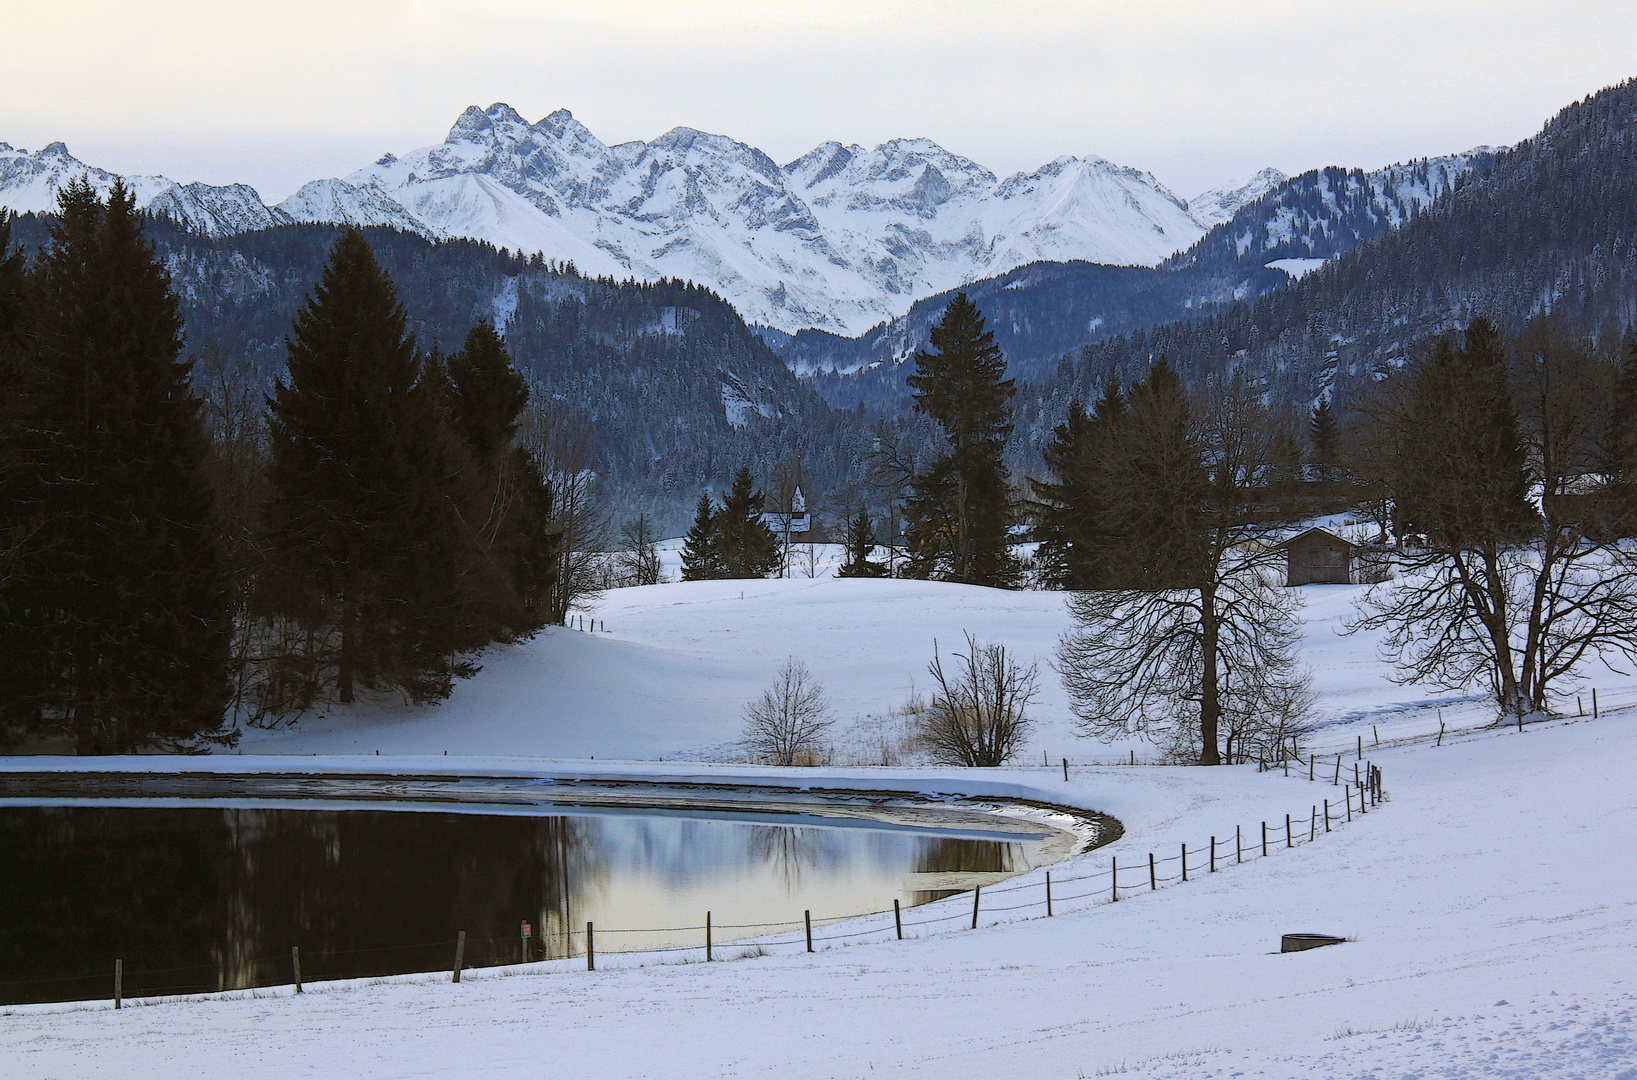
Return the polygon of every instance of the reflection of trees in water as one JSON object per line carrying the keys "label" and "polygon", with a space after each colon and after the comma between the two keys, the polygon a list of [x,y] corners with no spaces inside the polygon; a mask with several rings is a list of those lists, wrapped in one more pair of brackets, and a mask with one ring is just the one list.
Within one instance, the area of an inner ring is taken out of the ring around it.
{"label": "reflection of trees in water", "polygon": [[773,873],[783,884],[787,894],[799,893],[805,874],[827,875],[850,861],[852,855],[850,839],[832,830],[809,828],[758,825],[751,827],[747,848],[751,858]]}
{"label": "reflection of trees in water", "polygon": [[[924,846],[914,863],[916,872],[1012,872],[1018,853],[1015,845],[996,842],[954,838],[934,838],[923,841]],[[923,904],[955,894],[961,890],[920,890],[912,892],[912,904]]]}
{"label": "reflection of trees in water", "polygon": [[[21,1001],[110,996],[112,959],[121,956],[128,972],[203,961],[201,944],[216,937],[213,913],[219,907],[221,884],[217,869],[221,842],[205,816],[148,823],[142,830],[132,829],[134,814],[59,808],[0,808],[0,983],[85,976],[71,981],[0,987],[0,1000]],[[128,979],[126,994],[137,993]]]}
{"label": "reflection of trees in water", "polygon": [[588,905],[621,879],[650,876],[674,882],[768,874],[793,895],[864,870],[895,876],[910,866],[920,870],[1008,870],[1013,862],[1009,846],[881,830],[836,829],[666,817],[477,815],[414,812],[234,809],[106,809],[77,807],[0,809],[0,982],[85,974],[84,982],[0,990],[0,1001],[105,996],[114,956],[124,959],[127,994],[213,990],[284,982],[290,978],[289,947],[301,946],[304,977],[314,980],[443,968],[451,964],[456,930],[468,931],[467,964],[515,963],[520,956],[519,922],[535,923],[533,958],[581,953]]}
{"label": "reflection of trees in water", "polygon": [[[474,966],[520,959],[519,922],[540,919],[540,933],[572,924],[580,891],[603,875],[589,853],[597,842],[595,819],[357,811],[27,808],[0,813],[0,982],[95,972],[87,982],[14,992],[0,985],[0,998],[104,996],[114,955],[124,959],[127,995],[234,988],[289,980],[291,945],[302,949],[304,977],[313,980],[447,967],[452,962],[455,931],[468,930],[467,963]],[[150,978],[143,973],[185,968]]]}

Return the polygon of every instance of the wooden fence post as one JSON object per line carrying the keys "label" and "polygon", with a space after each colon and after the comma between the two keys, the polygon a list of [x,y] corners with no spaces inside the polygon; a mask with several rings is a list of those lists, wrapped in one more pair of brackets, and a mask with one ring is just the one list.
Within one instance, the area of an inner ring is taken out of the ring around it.
{"label": "wooden fence post", "polygon": [[902,928],[900,902],[898,898],[894,898],[894,916],[896,936],[898,940],[902,940]]}
{"label": "wooden fence post", "polygon": [[1053,915],[1052,904],[1051,881],[1050,871],[1048,870],[1045,875],[1046,905],[1046,913],[1049,918]]}
{"label": "wooden fence post", "polygon": [[1157,890],[1157,886],[1156,863],[1154,854],[1150,852],[1148,857],[1151,883],[1151,891]]}
{"label": "wooden fence post", "polygon": [[1351,824],[1352,818],[1352,811],[1350,794],[1352,789],[1343,789],[1346,802],[1347,821]]}
{"label": "wooden fence post", "polygon": [[586,925],[586,947],[587,971],[595,971],[594,932],[594,927],[593,922],[588,921]]}
{"label": "wooden fence post", "polygon": [[1287,848],[1293,847],[1293,843],[1291,815],[1287,813],[1286,816]]}
{"label": "wooden fence post", "polygon": [[1215,861],[1216,863],[1216,839],[1214,835],[1210,837],[1210,847],[1209,870],[1210,874],[1216,872]]}
{"label": "wooden fence post", "polygon": [[806,939],[806,951],[812,954],[813,950],[811,919],[810,908],[804,911],[804,916]]}
{"label": "wooden fence post", "polygon": [[1314,781],[1315,761],[1315,756],[1310,753],[1309,760],[1310,771],[1309,780]]}
{"label": "wooden fence post", "polygon": [[1184,883],[1188,880],[1187,875],[1187,852],[1186,843],[1181,844],[1181,879]]}
{"label": "wooden fence post", "polygon": [[1062,760],[1063,776],[1066,783],[1069,779],[1068,772],[1068,763],[1065,756]]}
{"label": "wooden fence post", "polygon": [[1262,837],[1261,841],[1262,857],[1266,858],[1268,853],[1267,846],[1267,826],[1265,820],[1261,824],[1261,831]]}
{"label": "wooden fence post", "polygon": [[451,982],[458,984],[461,980],[461,975],[463,964],[466,935],[466,931],[460,930],[457,937],[457,944]]}
{"label": "wooden fence post", "polygon": [[706,916],[705,929],[705,944],[706,962],[712,961],[712,920],[711,913],[708,909]]}
{"label": "wooden fence post", "polygon": [[1333,786],[1339,786],[1339,777],[1342,755],[1338,753],[1336,760],[1335,771],[1333,778]]}
{"label": "wooden fence post", "polygon": [[974,891],[974,900],[971,927],[974,931],[977,927],[981,890],[981,886],[975,886]]}
{"label": "wooden fence post", "polygon": [[1236,864],[1240,864],[1243,860],[1242,855],[1242,830],[1240,826],[1236,826]]}
{"label": "wooden fence post", "polygon": [[114,967],[114,1008],[117,1010],[122,1008],[122,959],[116,959]]}
{"label": "wooden fence post", "polygon": [[291,949],[295,994],[299,994],[303,993],[299,948],[299,946],[292,946]]}
{"label": "wooden fence post", "polygon": [[1328,799],[1323,801],[1325,830],[1327,834],[1331,831],[1330,818],[1330,812]]}
{"label": "wooden fence post", "polygon": [[1117,888],[1117,857],[1111,857],[1111,902],[1117,902],[1119,898]]}
{"label": "wooden fence post", "polygon": [[1600,717],[1597,688],[1592,688],[1593,712],[1593,718],[1596,719]]}
{"label": "wooden fence post", "polygon": [[1361,734],[1357,736],[1357,760],[1362,760],[1362,736]]}

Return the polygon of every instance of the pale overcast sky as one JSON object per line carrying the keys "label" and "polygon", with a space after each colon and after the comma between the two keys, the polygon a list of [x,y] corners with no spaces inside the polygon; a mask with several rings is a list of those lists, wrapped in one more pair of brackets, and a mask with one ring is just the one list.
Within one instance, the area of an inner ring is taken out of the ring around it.
{"label": "pale overcast sky", "polygon": [[269,199],[314,178],[348,173],[381,155],[439,142],[464,106],[505,100],[531,120],[567,107],[606,143],[650,138],[683,124],[758,145],[782,164],[828,138],[871,145],[895,136],[927,136],[1003,175],[1068,154],[1092,154],[1151,171],[1183,198],[1270,165],[1291,173],[1331,163],[1358,167],[1524,139],[1567,102],[1637,74],[1637,1],[1557,2],[1102,2],[951,0],[602,0],[590,4],[540,0],[0,0],[0,141],[31,149],[62,139],[81,160],[120,172],[255,185]]}

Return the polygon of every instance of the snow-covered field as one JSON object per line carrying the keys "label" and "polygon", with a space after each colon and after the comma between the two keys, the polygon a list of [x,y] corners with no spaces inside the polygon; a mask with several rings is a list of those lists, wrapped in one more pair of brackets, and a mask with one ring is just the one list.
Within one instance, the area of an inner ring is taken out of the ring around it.
{"label": "snow-covered field", "polygon": [[[1336,636],[1357,589],[1309,586],[1307,650],[1324,718],[1320,749],[1355,748],[1384,769],[1388,802],[1315,842],[1207,873],[1111,904],[1098,895],[1059,903],[1051,920],[1037,907],[987,913],[975,932],[955,917],[916,941],[839,942],[708,965],[632,955],[602,958],[595,973],[571,962],[471,974],[457,987],[436,976],[153,1005],[114,1012],[99,1005],[0,1009],[0,1077],[406,1077],[410,1076],[783,1077],[1569,1077],[1637,1079],[1637,863],[1629,840],[1637,825],[1637,720],[1631,679],[1596,671],[1604,718],[1567,718],[1513,730],[1468,730],[1431,745],[1440,701],[1451,730],[1484,720],[1481,701],[1392,685],[1369,640]],[[245,754],[469,755],[590,758],[598,770],[768,772],[700,761],[732,759],[740,706],[793,653],[827,684],[841,720],[891,709],[924,682],[933,637],[946,649],[968,629],[1044,662],[1038,729],[1021,766],[995,771],[831,768],[791,772],[805,782],[886,782],[951,789],[1002,782],[1036,798],[1113,813],[1128,829],[1122,840],[1053,868],[1054,883],[1202,846],[1290,813],[1305,825],[1310,807],[1339,789],[1249,767],[1213,769],[1079,765],[1068,782],[1038,758],[1113,762],[1141,744],[1108,746],[1077,739],[1060,689],[1044,663],[1066,622],[1061,597],[912,582],[797,580],[674,584],[608,593],[594,613],[607,632],[554,631],[488,659],[485,671],[437,710],[378,706],[250,739]],[[1340,946],[1280,956],[1280,933],[1327,931],[1352,939]],[[1040,871],[1019,879],[1014,903],[1044,879]],[[693,758],[623,767],[606,759]],[[970,912],[969,897],[941,902],[948,913]]]}

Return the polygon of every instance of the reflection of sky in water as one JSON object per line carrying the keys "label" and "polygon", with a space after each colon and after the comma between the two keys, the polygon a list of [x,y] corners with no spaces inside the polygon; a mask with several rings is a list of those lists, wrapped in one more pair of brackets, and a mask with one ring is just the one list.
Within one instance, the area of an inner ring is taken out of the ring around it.
{"label": "reflection of sky in water", "polygon": [[801,920],[805,909],[818,919],[891,908],[894,898],[908,905],[926,897],[904,888],[903,875],[911,871],[1010,869],[1010,845],[867,829],[792,827],[669,818],[592,817],[580,820],[589,835],[587,877],[569,886],[580,913],[570,925],[581,930],[586,919],[610,928],[603,947],[611,950],[643,944],[691,944],[702,940],[702,933],[617,935],[612,928],[702,925],[707,909],[715,926]]}
{"label": "reflection of sky in water", "polygon": [[[586,920],[597,924],[599,952],[703,943],[703,932],[618,933],[667,927],[699,927],[710,910],[717,942],[768,932],[732,929],[733,924],[799,923],[806,908],[819,920],[925,901],[937,895],[906,889],[906,872],[1022,869],[1025,857],[1019,845],[890,828],[781,825],[670,814],[478,814],[192,806],[165,808],[0,807],[0,1001],[106,997],[105,972],[116,955],[124,959],[128,993],[205,991],[288,981],[288,948],[300,944],[308,980],[447,968],[456,930],[468,931],[467,962],[475,967],[520,959],[519,923],[534,923],[533,956],[580,954]],[[18,972],[61,981],[17,989]],[[177,968],[157,984],[142,973]]]}

